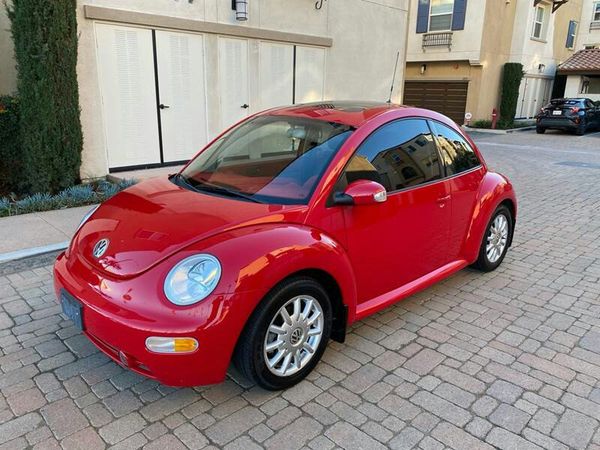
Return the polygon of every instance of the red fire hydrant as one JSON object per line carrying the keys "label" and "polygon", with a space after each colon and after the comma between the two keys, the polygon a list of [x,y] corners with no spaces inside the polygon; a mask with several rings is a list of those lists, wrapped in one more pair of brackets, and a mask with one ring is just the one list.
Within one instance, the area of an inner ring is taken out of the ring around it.
{"label": "red fire hydrant", "polygon": [[492,129],[496,129],[497,121],[497,116],[498,116],[496,108],[494,108],[492,112],[492,120],[491,127]]}

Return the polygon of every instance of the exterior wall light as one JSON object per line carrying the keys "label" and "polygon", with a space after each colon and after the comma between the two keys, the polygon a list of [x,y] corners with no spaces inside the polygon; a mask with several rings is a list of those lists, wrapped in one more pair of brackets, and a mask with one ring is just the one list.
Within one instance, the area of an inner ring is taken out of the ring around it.
{"label": "exterior wall light", "polygon": [[325,0],[317,0],[315,4],[315,9],[320,10],[323,6],[324,1],[327,1]]}
{"label": "exterior wall light", "polygon": [[546,67],[545,64],[540,64],[539,63],[538,68],[539,73],[543,73],[544,72]]}
{"label": "exterior wall light", "polygon": [[236,11],[236,20],[239,21],[247,21],[248,19],[248,0],[232,0],[232,9]]}
{"label": "exterior wall light", "polygon": [[424,75],[427,69],[427,64],[421,64],[420,70],[420,74],[423,75]]}

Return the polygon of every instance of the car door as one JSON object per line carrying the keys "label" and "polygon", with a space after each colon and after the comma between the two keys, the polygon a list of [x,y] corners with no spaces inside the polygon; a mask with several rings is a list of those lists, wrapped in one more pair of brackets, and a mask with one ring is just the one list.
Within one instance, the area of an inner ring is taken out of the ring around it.
{"label": "car door", "polygon": [[467,141],[456,131],[445,125],[435,121],[430,121],[430,125],[440,152],[445,169],[449,188],[452,194],[451,215],[448,248],[448,255],[451,261],[462,259],[462,253],[469,228],[477,202],[479,189],[484,175],[484,169],[476,153]]}
{"label": "car door", "polygon": [[591,127],[596,127],[600,126],[600,114],[594,102],[590,99],[586,99],[585,101],[586,113],[588,116],[589,123]]}
{"label": "car door", "polygon": [[347,235],[348,252],[355,271],[358,301],[365,302],[387,293],[421,277],[442,266],[448,261],[447,249],[451,209],[450,202],[450,190],[443,177],[441,162],[430,130],[425,119],[400,119],[382,126],[365,139],[347,165],[335,188],[336,193],[343,191],[347,185],[357,180],[366,179],[379,182],[387,189],[387,201],[372,205],[341,206]]}

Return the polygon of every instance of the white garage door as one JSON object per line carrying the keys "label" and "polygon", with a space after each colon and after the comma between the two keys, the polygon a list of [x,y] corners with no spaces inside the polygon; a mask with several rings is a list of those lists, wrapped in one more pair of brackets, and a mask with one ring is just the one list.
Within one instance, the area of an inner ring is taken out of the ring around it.
{"label": "white garage door", "polygon": [[312,47],[296,46],[296,75],[295,98],[295,103],[302,103],[320,101],[324,99],[324,85],[325,63],[325,49]]}
{"label": "white garage door", "polygon": [[152,30],[101,24],[96,24],[96,32],[98,55],[98,65],[102,102],[102,107],[109,167],[118,167],[161,163],[156,103]]}
{"label": "white garage door", "polygon": [[294,76],[293,72],[294,56],[294,46],[290,44],[284,44],[264,42],[259,42],[259,103],[258,110],[262,110],[280,106],[288,105],[293,103],[293,92]]}
{"label": "white garage door", "polygon": [[218,41],[219,73],[221,124],[223,129],[227,128],[237,122],[248,116],[249,112],[248,60],[248,41],[243,39],[226,38],[220,37]]}
{"label": "white garage door", "polygon": [[196,154],[208,141],[207,132],[207,119],[204,52],[204,41],[202,35],[163,31],[156,31],[156,51],[159,88],[159,95],[163,153],[163,163],[188,160]]}

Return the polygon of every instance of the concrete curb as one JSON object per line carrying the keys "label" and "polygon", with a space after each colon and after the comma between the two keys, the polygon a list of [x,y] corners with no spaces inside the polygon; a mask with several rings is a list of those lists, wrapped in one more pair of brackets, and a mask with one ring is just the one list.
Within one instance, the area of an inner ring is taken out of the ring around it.
{"label": "concrete curb", "polygon": [[517,128],[510,129],[506,130],[493,129],[479,128],[468,127],[463,125],[462,127],[465,131],[470,132],[484,133],[491,134],[507,134],[517,132],[532,130],[536,128],[535,126],[528,126]]}
{"label": "concrete curb", "polygon": [[69,241],[64,241],[64,242],[26,249],[0,254],[0,264],[8,262],[45,254],[66,249],[69,245]]}

